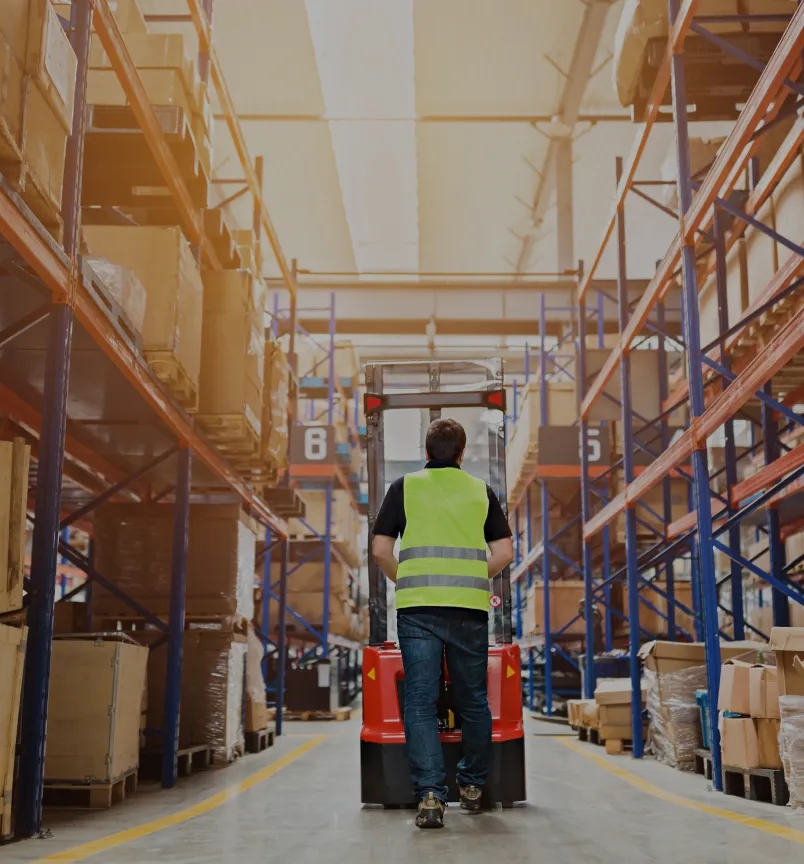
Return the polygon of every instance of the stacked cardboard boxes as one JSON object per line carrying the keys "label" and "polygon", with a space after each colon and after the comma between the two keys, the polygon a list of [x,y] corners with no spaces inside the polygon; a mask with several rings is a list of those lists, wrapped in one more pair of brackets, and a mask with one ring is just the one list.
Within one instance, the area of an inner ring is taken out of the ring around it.
{"label": "stacked cardboard boxes", "polygon": [[144,356],[156,374],[187,410],[195,411],[198,405],[204,302],[204,287],[198,265],[179,227],[85,226],[84,236],[92,256],[103,258],[134,272],[146,292],[145,312],[141,332]]}
{"label": "stacked cardboard boxes", "polygon": [[[599,707],[599,734],[602,741],[620,741],[631,740],[633,736],[632,723],[632,687],[630,679],[601,679],[597,684],[594,695],[595,701]],[[647,694],[646,686],[643,681],[641,691],[641,707],[644,711]]]}
{"label": "stacked cardboard boxes", "polygon": [[259,456],[261,444],[261,427],[263,410],[265,285],[246,270],[204,271],[203,276],[203,318],[198,416],[197,421],[201,427],[218,446],[233,459],[247,459]]}
{"label": "stacked cardboard boxes", "polygon": [[[351,566],[358,567],[361,563],[362,555],[359,546],[360,519],[351,502],[349,494],[343,490],[334,490],[332,494],[330,538],[347,560]],[[324,537],[327,523],[326,516],[326,492],[317,490],[305,490],[300,493],[305,503],[306,511],[304,520],[292,519],[289,526],[290,536],[296,540]]]}
{"label": "stacked cardboard boxes", "polygon": [[59,232],[66,145],[72,125],[77,66],[77,60],[57,14],[49,0],[4,0],[0,24],[0,171],[14,183],[37,217],[55,234]]}
{"label": "stacked cardboard boxes", "polygon": [[266,467],[275,471],[286,467],[288,443],[289,369],[287,357],[278,342],[265,342],[264,357],[264,396],[262,412],[261,434],[262,460]]}
{"label": "stacked cardboard boxes", "polygon": [[772,652],[760,650],[729,659],[722,667],[718,705],[721,742],[722,764],[727,767],[746,769],[759,768],[778,769],[782,767],[778,741],[780,728],[778,685],[775,658]]}

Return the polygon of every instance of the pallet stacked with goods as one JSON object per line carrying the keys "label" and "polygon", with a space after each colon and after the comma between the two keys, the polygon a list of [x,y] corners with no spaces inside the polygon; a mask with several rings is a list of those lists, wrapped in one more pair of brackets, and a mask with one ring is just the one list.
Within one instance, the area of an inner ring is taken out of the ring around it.
{"label": "pallet stacked with goods", "polygon": [[[360,651],[368,636],[368,613],[365,592],[360,591],[360,572],[364,567],[365,525],[360,506],[360,488],[365,479],[365,461],[359,427],[360,361],[353,343],[337,338],[334,295],[325,311],[329,321],[329,337],[317,340],[298,327],[293,327],[289,312],[280,308],[275,297],[271,335],[280,350],[286,350],[293,368],[291,394],[293,423],[290,429],[289,463],[283,472],[291,489],[296,489],[301,509],[288,520],[287,579],[284,597],[280,592],[280,565],[267,545],[263,560],[263,583],[260,590],[260,627],[266,638],[266,664],[269,692],[275,694],[274,678],[282,666],[286,710],[310,716],[335,716],[339,710],[347,708],[358,694]],[[272,649],[283,632],[289,647],[286,656]]]}
{"label": "pallet stacked with goods", "polygon": [[[800,659],[804,644],[801,521],[804,332],[804,221],[804,127],[800,113],[804,8],[782,1],[736,5],[732,11],[694,0],[657,5],[646,27],[649,3],[624,4],[615,61],[619,97],[640,124],[631,157],[616,160],[616,198],[594,258],[579,276],[580,422],[585,606],[610,603],[613,576],[602,578],[593,553],[605,529],[623,541],[623,610],[627,623],[627,677],[630,681],[630,746],[639,758],[647,745],[666,763],[707,774],[716,789],[779,803],[804,801],[804,682]],[[627,202],[634,193],[678,219],[678,232],[644,292],[632,303],[627,293]],[[618,267],[617,313],[620,337],[600,363],[586,347],[587,306],[597,293],[596,272],[612,239]],[[587,456],[587,442],[614,397],[618,410],[611,418],[619,473],[608,500],[599,496]],[[643,178],[637,171],[654,126],[662,120],[673,122],[676,144],[661,178]],[[728,133],[717,139],[695,139],[693,122],[728,122]],[[585,651],[584,698],[594,700],[597,668],[593,651]],[[665,624],[666,639],[646,642],[656,618]],[[591,705],[571,705],[575,718],[595,715]],[[647,186],[675,190],[657,201]],[[646,738],[643,726],[643,687],[650,723]],[[680,311],[680,334],[668,325]]]}
{"label": "pallet stacked with goods", "polygon": [[[266,293],[262,275],[262,238],[267,239],[293,303],[297,288],[262,197],[260,161],[252,163],[210,38],[209,3],[187,0],[187,21],[194,25],[201,54],[196,59],[183,35],[154,33],[135,0],[7,1],[0,17],[0,300],[4,324],[0,370],[0,546],[8,565],[0,582],[0,835],[29,836],[41,830],[43,804],[104,808],[136,791],[137,779],[153,773],[166,788],[194,768],[224,763],[273,740],[263,676],[264,649],[254,611],[258,541],[287,548],[288,515],[298,514],[298,494],[276,486],[287,464],[289,364],[274,339],[265,340]],[[252,226],[234,226],[210,202],[212,85],[255,205]],[[283,700],[279,693],[275,731],[281,732]]]}

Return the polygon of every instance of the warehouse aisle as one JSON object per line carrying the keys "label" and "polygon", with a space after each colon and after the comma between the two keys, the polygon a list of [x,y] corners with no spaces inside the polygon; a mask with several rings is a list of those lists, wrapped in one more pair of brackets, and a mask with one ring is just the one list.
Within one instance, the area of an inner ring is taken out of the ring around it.
{"label": "warehouse aisle", "polygon": [[298,864],[392,864],[452,858],[467,862],[504,861],[508,864],[583,864],[621,862],[705,862],[709,864],[755,864],[760,861],[793,860],[804,842],[804,816],[795,816],[787,809],[745,802],[708,792],[702,778],[680,774],[648,760],[638,764],[626,757],[605,757],[601,749],[556,735],[563,727],[530,723],[528,731],[528,777],[530,800],[526,806],[468,818],[451,808],[443,832],[420,832],[413,827],[411,812],[362,810],[359,804],[358,721],[327,724],[294,724],[278,746],[257,757],[248,757],[229,769],[198,776],[170,793],[144,794],[105,813],[47,819],[53,837],[5,847],[0,855],[4,862],[89,860],[120,864],[155,862],[190,864],[263,864],[279,860]]}

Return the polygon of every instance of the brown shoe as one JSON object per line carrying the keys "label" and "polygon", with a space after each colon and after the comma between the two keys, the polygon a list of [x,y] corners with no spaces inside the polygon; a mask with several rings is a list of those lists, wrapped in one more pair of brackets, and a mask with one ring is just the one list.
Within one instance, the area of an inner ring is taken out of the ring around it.
{"label": "brown shoe", "polygon": [[434,829],[443,827],[443,818],[446,805],[431,792],[419,802],[417,815],[415,820],[416,826],[422,829]]}
{"label": "brown shoe", "polygon": [[460,809],[462,813],[473,815],[480,813],[482,808],[481,802],[482,794],[481,788],[473,785],[468,786],[459,786],[460,800]]}

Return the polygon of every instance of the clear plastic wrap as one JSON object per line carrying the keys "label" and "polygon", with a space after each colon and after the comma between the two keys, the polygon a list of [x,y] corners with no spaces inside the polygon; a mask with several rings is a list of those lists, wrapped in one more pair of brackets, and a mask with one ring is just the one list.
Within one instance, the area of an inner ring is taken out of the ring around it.
{"label": "clear plastic wrap", "polygon": [[288,409],[288,385],[289,367],[287,357],[278,344],[265,343],[265,358],[263,410],[262,425],[262,452],[263,460],[279,468],[284,467],[286,462],[288,435],[287,415]]}
{"label": "clear plastic wrap", "polygon": [[[242,752],[244,736],[242,712],[243,706],[244,667],[247,647],[246,643],[233,641],[232,634],[202,631],[187,631],[184,636],[180,704],[179,747],[185,748],[197,745],[207,745],[213,748],[215,762],[229,762]],[[148,728],[153,731],[161,730],[163,723],[167,650],[164,644],[150,651],[148,663]],[[150,642],[156,641],[158,634],[150,634]]]}
{"label": "clear plastic wrap", "polygon": [[[256,536],[251,520],[242,513],[239,505],[194,505],[190,509],[189,539],[186,578],[186,610],[188,616],[216,618],[252,619]],[[174,509],[172,504],[115,504],[98,507],[95,518],[95,564],[99,573],[155,614],[164,615],[169,611],[172,558]],[[99,616],[133,616],[133,610],[123,601],[98,586],[93,595],[93,613]]]}
{"label": "clear plastic wrap", "polygon": [[145,320],[147,300],[146,290],[133,271],[121,265],[115,264],[104,258],[92,258],[87,261],[94,272],[104,284],[114,299],[121,307],[136,330],[141,334]]}
{"label": "clear plastic wrap", "polygon": [[696,701],[695,690],[706,687],[706,669],[702,666],[694,666],[679,671],[657,673],[646,669],[644,674],[648,689],[647,708],[650,716],[649,745],[657,759],[681,770],[694,770],[694,751],[701,747],[702,741],[699,710]]}
{"label": "clear plastic wrap", "polygon": [[780,751],[786,780],[789,788],[791,807],[804,810],[804,696],[780,696],[781,720],[779,738]]}

